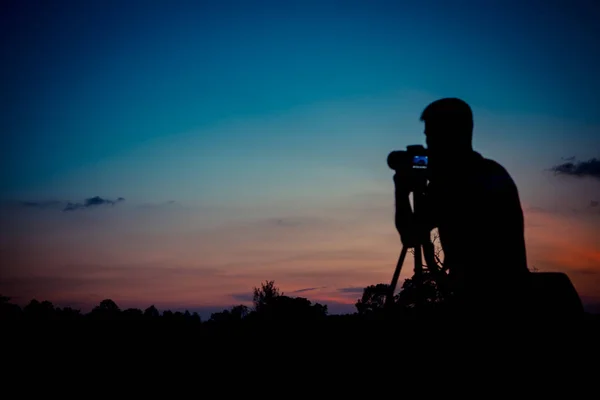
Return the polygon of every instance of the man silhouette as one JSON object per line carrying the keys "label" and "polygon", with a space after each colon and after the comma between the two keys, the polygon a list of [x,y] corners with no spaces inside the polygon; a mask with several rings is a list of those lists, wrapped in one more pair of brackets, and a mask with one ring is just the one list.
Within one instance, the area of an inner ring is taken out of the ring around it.
{"label": "man silhouette", "polygon": [[529,272],[527,265],[524,232],[524,220],[518,190],[513,180],[504,167],[474,151],[472,146],[473,124],[472,110],[468,104],[458,98],[444,98],[429,104],[422,113],[429,161],[428,170],[428,184],[417,216],[413,216],[409,198],[412,185],[409,176],[402,176],[403,171],[397,171],[394,176],[396,204],[396,227],[404,245],[413,246],[416,242],[418,225],[428,233],[437,227],[444,255],[443,265],[448,268],[449,283],[454,293],[454,302],[462,311],[467,307],[472,310],[487,311],[519,307]]}

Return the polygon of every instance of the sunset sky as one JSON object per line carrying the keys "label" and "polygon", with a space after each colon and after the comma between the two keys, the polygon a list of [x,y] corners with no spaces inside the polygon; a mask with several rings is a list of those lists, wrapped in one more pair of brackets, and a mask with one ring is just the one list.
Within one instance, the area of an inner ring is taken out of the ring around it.
{"label": "sunset sky", "polygon": [[[364,286],[390,281],[401,246],[393,222],[393,181],[385,160],[389,151],[424,142],[420,112],[430,102],[441,97],[461,97],[472,106],[475,118],[474,149],[504,165],[517,183],[525,212],[528,264],[540,271],[566,271],[589,309],[600,308],[600,175],[596,158],[600,158],[600,45],[600,7],[596,1],[295,1],[8,1],[0,5],[0,107],[1,158],[0,195],[0,292],[21,305],[34,298],[88,311],[106,297],[123,307],[190,309],[209,317],[210,312],[251,300],[252,287],[273,279],[284,293],[328,304],[331,313],[352,312]],[[581,174],[555,174],[549,169],[571,157],[582,162]],[[402,280],[412,274],[411,262],[403,269]]]}

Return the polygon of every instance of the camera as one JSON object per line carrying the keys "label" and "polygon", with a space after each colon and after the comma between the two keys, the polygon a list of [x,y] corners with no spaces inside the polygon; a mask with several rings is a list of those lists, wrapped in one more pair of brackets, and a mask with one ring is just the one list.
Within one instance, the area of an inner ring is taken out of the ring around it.
{"label": "camera", "polygon": [[411,170],[415,173],[419,173],[418,170],[427,170],[428,164],[428,157],[427,150],[421,145],[408,145],[405,150],[392,151],[387,158],[387,163],[389,168],[396,171],[401,170]]}

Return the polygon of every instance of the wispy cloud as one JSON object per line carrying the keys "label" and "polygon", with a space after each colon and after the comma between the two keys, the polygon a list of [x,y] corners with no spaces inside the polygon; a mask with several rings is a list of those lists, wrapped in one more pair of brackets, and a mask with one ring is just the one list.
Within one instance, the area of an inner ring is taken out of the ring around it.
{"label": "wispy cloud", "polygon": [[81,202],[75,202],[60,200],[29,200],[7,201],[3,201],[1,205],[6,206],[28,209],[51,210],[73,211],[83,209],[96,208],[100,206],[110,205],[112,206],[125,201],[124,197],[120,197],[115,200],[106,199],[99,196],[96,196],[88,198]]}
{"label": "wispy cloud", "polygon": [[600,160],[596,158],[593,158],[586,161],[577,161],[574,157],[564,158],[565,162],[554,166],[550,169],[556,174],[577,177],[588,177],[600,179]]}
{"label": "wispy cloud", "polygon": [[317,287],[305,288],[297,290],[292,291],[291,293],[295,294],[309,292],[317,290],[326,288],[326,286],[320,286],[322,287]]}
{"label": "wispy cloud", "polygon": [[83,203],[68,203],[62,211],[71,211],[88,208],[96,207],[104,205],[114,205],[125,200],[124,198],[120,197],[116,200],[110,200],[102,198],[98,196],[86,199]]}

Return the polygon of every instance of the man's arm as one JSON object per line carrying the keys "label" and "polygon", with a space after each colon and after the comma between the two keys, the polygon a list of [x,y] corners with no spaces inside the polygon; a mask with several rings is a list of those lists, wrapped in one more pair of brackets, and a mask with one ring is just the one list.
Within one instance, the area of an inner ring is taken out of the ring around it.
{"label": "man's arm", "polygon": [[414,233],[415,231],[413,214],[409,199],[410,190],[404,186],[403,182],[400,182],[400,178],[395,173],[394,177],[395,189],[395,225],[400,237],[402,244],[409,247],[414,247],[416,240]]}
{"label": "man's arm", "polygon": [[[409,198],[410,190],[410,182],[404,177],[397,174],[394,175],[395,193],[395,225],[404,246],[414,247],[417,243],[417,235],[419,226],[412,209]],[[424,204],[420,206],[421,229],[423,229],[423,234],[428,234],[435,226],[434,219],[430,216],[431,208],[427,203],[428,198],[424,197]]]}

